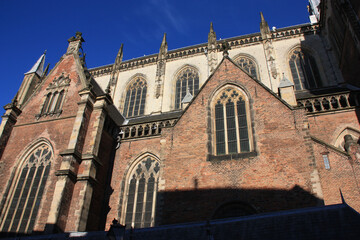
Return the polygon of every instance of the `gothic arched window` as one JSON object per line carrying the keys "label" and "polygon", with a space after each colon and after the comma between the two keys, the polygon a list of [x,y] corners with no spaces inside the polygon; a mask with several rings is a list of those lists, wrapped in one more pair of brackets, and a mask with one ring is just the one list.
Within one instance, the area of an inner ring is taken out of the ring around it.
{"label": "gothic arched window", "polygon": [[214,149],[215,155],[220,155],[247,152],[251,152],[251,143],[250,138],[251,138],[248,109],[249,107],[247,98],[244,93],[234,86],[226,86],[215,96],[212,107],[213,111],[212,113],[213,117],[214,131]]}
{"label": "gothic arched window", "polygon": [[50,170],[51,160],[53,155],[51,147],[44,143],[43,143],[30,152],[21,166],[18,170],[11,187],[7,199],[2,215],[4,216],[0,228],[2,232],[9,232],[30,233],[33,229],[35,221],[39,208],[48,175]]}
{"label": "gothic arched window", "polygon": [[254,78],[259,80],[260,79],[258,73],[258,68],[255,62],[256,61],[254,61],[248,57],[244,56],[240,56],[236,58],[234,60],[240,67]]}
{"label": "gothic arched window", "polygon": [[126,94],[124,106],[123,113],[125,117],[130,117],[142,115],[144,114],[145,104],[147,89],[147,85],[145,80],[141,77],[136,77],[130,84],[127,89]]}
{"label": "gothic arched window", "polygon": [[176,78],[176,83],[175,104],[175,109],[181,109],[182,105],[182,101],[186,94],[188,88],[190,93],[194,96],[198,93],[199,89],[199,76],[198,72],[195,68],[191,67],[187,67],[180,72],[179,72]]}
{"label": "gothic arched window", "polygon": [[303,51],[299,48],[293,50],[290,56],[289,64],[296,90],[308,89],[321,87],[321,83],[320,76],[316,63],[315,59],[310,55]]}
{"label": "gothic arched window", "polygon": [[54,79],[49,85],[46,89],[47,91],[44,102],[41,109],[40,114],[37,114],[36,117],[39,118],[43,116],[54,115],[56,114],[59,115],[62,113],[62,107],[67,89],[69,86],[71,81],[69,77],[70,76],[65,77],[63,72],[59,77]]}
{"label": "gothic arched window", "polygon": [[135,166],[131,172],[127,181],[126,200],[126,204],[124,216],[124,221],[127,227],[141,228],[154,226],[155,222],[155,216],[156,198],[158,185],[160,166],[159,162],[154,158],[150,156],[146,156]]}
{"label": "gothic arched window", "polygon": [[48,109],[48,107],[52,94],[53,93],[48,93],[46,96],[41,112],[41,116],[42,115],[46,113],[47,113]]}

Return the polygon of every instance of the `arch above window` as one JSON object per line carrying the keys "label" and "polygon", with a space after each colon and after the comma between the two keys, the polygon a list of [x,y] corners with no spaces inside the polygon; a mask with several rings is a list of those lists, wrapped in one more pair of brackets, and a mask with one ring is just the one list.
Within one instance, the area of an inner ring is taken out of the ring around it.
{"label": "arch above window", "polygon": [[251,129],[251,125],[249,113],[249,102],[245,93],[238,87],[231,85],[226,85],[219,90],[213,99],[211,108],[212,110],[213,138],[213,153],[218,156],[221,155],[244,153],[251,152],[253,147],[251,143],[252,135],[250,129]]}
{"label": "arch above window", "polygon": [[299,90],[317,88],[322,86],[321,83],[320,74],[314,57],[299,47],[290,52],[289,63],[291,73],[295,87],[295,90]]}
{"label": "arch above window", "polygon": [[182,107],[182,101],[185,96],[186,96],[187,90],[194,96],[198,93],[199,89],[199,75],[198,71],[194,67],[188,66],[187,66],[181,70],[176,76],[175,100],[175,109],[181,109]]}
{"label": "arch above window", "polygon": [[147,84],[145,78],[144,78],[140,76],[136,76],[133,80],[131,80],[126,90],[125,103],[124,101],[123,113],[125,117],[132,117],[142,115],[144,114],[145,105],[147,90]]}
{"label": "arch above window", "polygon": [[258,80],[260,80],[260,78],[258,72],[258,67],[255,61],[249,57],[247,56],[241,55],[234,58],[234,62],[238,64],[240,67],[254,78]]}
{"label": "arch above window", "polygon": [[122,216],[123,221],[126,225],[128,227],[138,228],[151,227],[155,225],[155,213],[157,192],[160,172],[160,163],[156,158],[150,155],[144,156],[132,166],[126,182],[126,187],[124,199],[125,207]]}
{"label": "arch above window", "polygon": [[20,167],[17,169],[10,188],[2,214],[3,218],[0,227],[1,231],[5,232],[31,233],[38,213],[47,178],[49,174],[51,163],[53,156],[53,151],[51,146],[44,142],[40,142],[32,148],[20,163]]}

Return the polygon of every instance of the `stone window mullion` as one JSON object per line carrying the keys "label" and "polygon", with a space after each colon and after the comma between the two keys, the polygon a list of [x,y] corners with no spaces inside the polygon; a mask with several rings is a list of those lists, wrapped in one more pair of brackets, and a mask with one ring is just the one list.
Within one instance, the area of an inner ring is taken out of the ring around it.
{"label": "stone window mullion", "polygon": [[223,115],[224,123],[224,128],[225,144],[225,154],[228,154],[229,153],[228,142],[227,122],[226,111],[226,105],[224,102],[223,107],[223,111],[224,117]]}
{"label": "stone window mullion", "polygon": [[141,227],[144,227],[145,217],[146,201],[147,194],[148,182],[149,176],[146,176],[145,174],[145,183],[144,190],[143,203],[142,210],[141,223]]}
{"label": "stone window mullion", "polygon": [[139,179],[140,181],[141,176],[137,176],[136,179],[136,185],[135,190],[134,201],[132,213],[131,225],[134,229],[135,223],[135,218],[136,210],[136,206],[138,195]]}
{"label": "stone window mullion", "polygon": [[237,107],[238,109],[237,102],[238,101],[234,101],[234,109],[235,119],[236,131],[237,147],[237,148],[239,152],[241,151],[240,144],[240,135],[238,130],[239,128],[238,118],[238,114]]}
{"label": "stone window mullion", "polygon": [[[154,226],[155,224],[155,211],[153,210],[151,214],[151,226]],[[153,209],[157,208],[156,207],[156,204],[157,194],[153,194],[152,210]],[[152,192],[156,193],[158,188],[158,183],[157,179],[158,179],[155,175],[154,191]]]}
{"label": "stone window mullion", "polygon": [[24,214],[28,203],[30,194],[31,192],[31,188],[33,185],[35,180],[35,176],[36,176],[39,170],[39,167],[38,167],[34,165],[36,168],[30,183],[29,188],[26,195],[26,199],[23,205],[20,218],[18,224],[16,231],[19,231],[23,217]]}
{"label": "stone window mullion", "polygon": [[[38,185],[31,208],[31,209],[29,216],[30,220],[31,218],[31,217],[33,214],[34,209],[38,195],[40,191],[42,181],[41,181],[44,177],[45,172],[47,165],[44,164],[43,167],[42,171]],[[30,221],[28,221],[27,225],[26,223],[25,232],[29,231],[28,230],[28,228],[30,224]],[[37,169],[38,172],[39,168],[39,166]],[[22,225],[21,223],[20,225]]]}
{"label": "stone window mullion", "polygon": [[20,211],[20,208],[19,208],[22,197],[24,193],[24,190],[26,186],[31,170],[31,167],[28,167],[28,169],[26,177],[23,186],[22,184],[22,188],[20,192],[19,197],[17,201],[16,207],[12,217],[10,226],[9,227],[10,232],[13,227],[14,222],[17,212]]}

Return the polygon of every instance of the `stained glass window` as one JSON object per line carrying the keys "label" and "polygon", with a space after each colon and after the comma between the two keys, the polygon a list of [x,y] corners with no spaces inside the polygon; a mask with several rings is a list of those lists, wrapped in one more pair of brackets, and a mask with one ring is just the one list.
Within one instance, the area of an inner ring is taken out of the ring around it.
{"label": "stained glass window", "polygon": [[248,57],[244,56],[240,56],[236,58],[234,60],[240,67],[254,78],[260,80],[258,73],[258,68],[256,64],[253,60]]}
{"label": "stained glass window", "polygon": [[1,231],[6,232],[31,233],[34,226],[35,221],[40,205],[46,182],[50,169],[52,154],[51,148],[46,144],[42,144],[30,153],[20,169],[11,189],[8,201],[3,211],[4,218],[1,224]]}
{"label": "stained glass window", "polygon": [[159,174],[160,166],[159,162],[152,157],[148,156],[140,161],[136,166],[130,175],[130,178],[128,182],[127,195],[126,204],[125,223],[127,227],[141,228],[154,226],[155,222],[155,210],[156,196],[158,185]]}
{"label": "stained glass window", "polygon": [[250,143],[248,127],[248,120],[245,97],[239,90],[233,87],[226,87],[216,97],[214,108],[214,118],[215,134],[214,143],[216,155],[232,154],[242,152],[250,152]]}
{"label": "stained glass window", "polygon": [[321,83],[320,76],[315,60],[312,56],[306,53],[299,48],[296,48],[290,56],[289,64],[294,83],[296,90],[309,89],[321,87]]}
{"label": "stained glass window", "polygon": [[147,90],[146,80],[140,77],[136,77],[130,84],[126,91],[126,95],[125,100],[123,112],[124,116],[129,117],[143,115],[144,113],[146,96]]}
{"label": "stained glass window", "polygon": [[191,67],[187,67],[184,69],[177,75],[175,97],[175,109],[179,109],[183,106],[181,102],[185,96],[188,88],[193,97],[194,96],[198,93],[199,89],[199,75],[196,69],[195,69]]}

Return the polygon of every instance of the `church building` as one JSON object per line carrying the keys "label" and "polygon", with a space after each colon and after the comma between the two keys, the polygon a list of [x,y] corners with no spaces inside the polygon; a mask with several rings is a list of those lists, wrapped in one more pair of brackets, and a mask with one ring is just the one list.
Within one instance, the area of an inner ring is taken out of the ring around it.
{"label": "church building", "polygon": [[215,31],[216,25],[210,24],[207,43],[169,50],[165,33],[158,53],[124,61],[122,44],[113,64],[87,69],[83,49],[86,36],[78,32],[68,40],[67,50],[52,69],[45,68],[45,52],[26,75],[13,101],[6,105],[0,128],[0,232],[5,236],[75,232],[108,231],[114,221],[128,229],[134,229],[240,217],[340,204],[344,201],[356,211],[360,212],[360,148],[359,144],[360,90],[360,39],[359,4],[355,1],[310,1],[311,23],[270,30],[264,15],[260,13],[260,32],[218,40]]}

